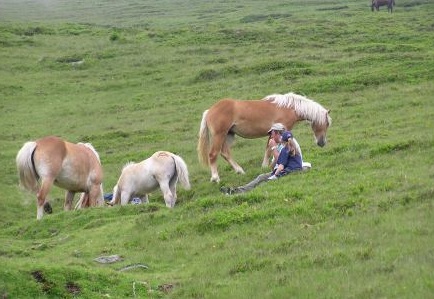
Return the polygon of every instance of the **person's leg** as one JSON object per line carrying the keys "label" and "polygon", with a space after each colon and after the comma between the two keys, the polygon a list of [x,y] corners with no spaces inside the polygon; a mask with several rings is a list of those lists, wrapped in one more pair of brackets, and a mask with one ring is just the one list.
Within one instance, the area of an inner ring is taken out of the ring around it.
{"label": "person's leg", "polygon": [[261,183],[265,181],[270,177],[271,173],[265,173],[257,176],[255,179],[248,183],[242,186],[234,188],[233,191],[233,193],[241,193],[249,191],[253,189]]}

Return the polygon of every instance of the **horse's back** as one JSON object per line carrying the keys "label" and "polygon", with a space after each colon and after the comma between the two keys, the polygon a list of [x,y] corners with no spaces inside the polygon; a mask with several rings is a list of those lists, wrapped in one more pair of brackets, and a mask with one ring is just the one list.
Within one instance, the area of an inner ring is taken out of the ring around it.
{"label": "horse's back", "polygon": [[49,136],[36,140],[36,148],[34,154],[34,159],[35,167],[39,175],[43,177],[57,175],[57,173],[61,171],[63,161],[66,155],[67,151],[64,141],[58,137],[54,136]]}
{"label": "horse's back", "polygon": [[60,153],[64,155],[66,152],[66,148],[65,144],[66,142],[62,139],[56,136],[47,136],[36,140],[37,146],[40,150],[47,154],[52,154],[56,155]]}
{"label": "horse's back", "polygon": [[222,126],[225,128],[231,125],[233,117],[235,110],[235,106],[238,101],[233,99],[221,99],[210,107],[206,115],[206,121],[211,130],[212,131],[219,130]]}
{"label": "horse's back", "polygon": [[162,182],[167,183],[171,180],[174,175],[176,175],[176,155],[170,152],[166,151],[157,151],[150,157],[149,162],[149,166],[152,170],[152,174],[155,179],[159,182],[160,186]]}
{"label": "horse's back", "polygon": [[222,134],[233,133],[245,138],[256,138],[266,136],[269,129],[273,123],[280,122],[291,127],[294,121],[295,115],[291,109],[282,108],[277,106],[269,101],[259,100],[245,100],[223,99],[212,106],[207,113],[207,122],[213,134]]}
{"label": "horse's back", "polygon": [[148,162],[149,166],[152,170],[154,175],[160,175],[165,173],[169,174],[170,173],[174,170],[174,164],[175,162],[172,156],[173,155],[171,152],[163,151],[157,151],[149,158]]}
{"label": "horse's back", "polygon": [[377,7],[382,6],[394,4],[394,0],[374,0],[372,1],[373,5],[376,5]]}
{"label": "horse's back", "polygon": [[155,173],[158,173],[158,169],[155,164],[150,157],[138,163],[129,163],[124,166],[120,177],[117,184],[120,189],[124,192],[130,193],[136,196],[141,196],[153,191],[158,188],[159,184],[155,177]]}
{"label": "horse's back", "polygon": [[34,155],[35,166],[39,175],[55,179],[55,184],[60,187],[73,191],[85,191],[89,188],[88,184],[101,184],[103,175],[101,166],[98,159],[91,150],[82,145],[72,143],[55,136],[49,136],[37,140],[37,146]]}
{"label": "horse's back", "polygon": [[[273,109],[265,101],[259,100],[238,100],[229,98],[225,98],[220,100],[210,107],[208,113],[208,117],[214,117],[216,113],[219,116],[231,116],[234,114],[238,114],[241,112],[247,112],[255,114],[259,110],[268,110]],[[253,117],[254,115],[248,114]]]}

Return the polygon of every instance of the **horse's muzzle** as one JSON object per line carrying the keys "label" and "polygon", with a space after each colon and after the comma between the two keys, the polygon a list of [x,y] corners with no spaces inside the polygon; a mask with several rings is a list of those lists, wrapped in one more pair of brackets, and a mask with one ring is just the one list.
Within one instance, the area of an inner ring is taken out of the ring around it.
{"label": "horse's muzzle", "polygon": [[326,140],[325,138],[321,138],[317,140],[317,145],[321,147],[324,147],[326,144]]}

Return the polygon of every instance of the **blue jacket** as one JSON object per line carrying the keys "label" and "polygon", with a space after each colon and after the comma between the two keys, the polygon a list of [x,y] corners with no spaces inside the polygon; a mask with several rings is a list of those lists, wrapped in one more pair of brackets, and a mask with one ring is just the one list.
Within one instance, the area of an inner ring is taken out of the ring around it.
{"label": "blue jacket", "polygon": [[[284,170],[278,175],[281,176],[294,171],[301,170],[302,170],[302,161],[301,156],[297,154],[293,156],[290,153],[287,147],[284,147],[280,152],[276,165],[282,164],[284,166]],[[273,175],[275,171],[274,169],[273,173]]]}

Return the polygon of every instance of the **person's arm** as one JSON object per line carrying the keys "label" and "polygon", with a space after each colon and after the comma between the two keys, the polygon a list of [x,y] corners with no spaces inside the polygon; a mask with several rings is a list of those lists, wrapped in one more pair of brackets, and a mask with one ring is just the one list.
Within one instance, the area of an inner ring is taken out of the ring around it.
{"label": "person's arm", "polygon": [[289,154],[286,148],[283,148],[279,154],[279,156],[277,160],[277,167],[273,173],[273,175],[269,177],[269,180],[273,180],[278,178],[277,177],[284,168],[287,163],[286,162],[289,156]]}
{"label": "person's arm", "polygon": [[277,177],[284,168],[284,165],[283,164],[279,164],[277,167],[275,172],[274,173],[275,177],[276,175]]}

